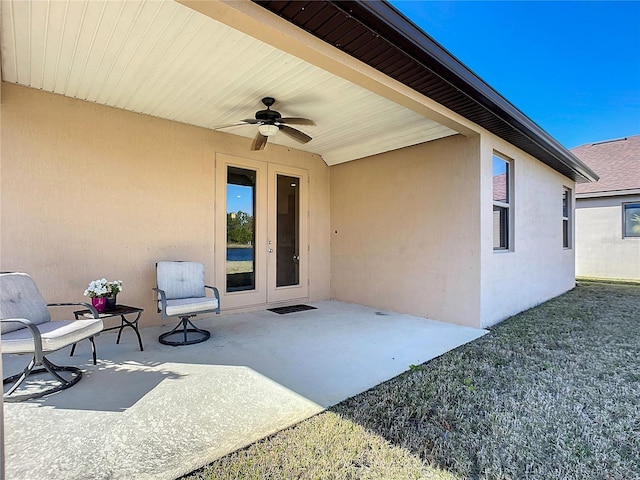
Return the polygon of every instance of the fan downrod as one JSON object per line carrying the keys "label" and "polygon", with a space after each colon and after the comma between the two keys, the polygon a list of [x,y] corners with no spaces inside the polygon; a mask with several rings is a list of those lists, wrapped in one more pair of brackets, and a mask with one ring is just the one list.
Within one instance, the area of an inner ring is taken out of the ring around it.
{"label": "fan downrod", "polygon": [[255,119],[263,122],[269,124],[275,124],[281,118],[281,114],[275,110],[271,110],[270,107],[275,103],[275,99],[272,97],[262,97],[262,103],[267,107],[266,110],[261,110],[255,113]]}

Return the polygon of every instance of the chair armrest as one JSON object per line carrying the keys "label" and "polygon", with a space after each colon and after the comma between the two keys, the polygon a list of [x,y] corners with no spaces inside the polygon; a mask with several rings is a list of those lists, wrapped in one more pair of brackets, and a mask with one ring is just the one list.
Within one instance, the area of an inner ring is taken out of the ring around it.
{"label": "chair armrest", "polygon": [[220,313],[220,297],[219,292],[217,288],[213,286],[205,285],[205,288],[211,289],[213,291],[214,295],[218,302],[217,312],[215,313]]}
{"label": "chair armrest", "polygon": [[164,318],[166,310],[166,295],[164,291],[158,288],[153,288],[153,290],[157,292],[159,297],[159,299],[158,299],[161,303],[161,308],[158,308],[158,313],[162,312]]}
{"label": "chair armrest", "polygon": [[85,302],[66,302],[64,303],[55,303],[47,304],[48,307],[59,306],[83,306],[90,311],[93,315],[95,319],[99,319],[100,318],[99,314],[93,305],[90,304]]}
{"label": "chair armrest", "polygon": [[42,341],[40,332],[35,324],[29,320],[24,318],[12,318],[10,319],[0,319],[0,323],[17,322],[23,324],[30,330],[32,335],[34,339],[34,356],[36,361],[39,362],[42,360],[43,356],[42,345]]}
{"label": "chair armrest", "polygon": [[205,285],[205,289],[206,288],[213,290],[214,294],[215,297],[219,299],[219,292],[217,288],[213,286]]}

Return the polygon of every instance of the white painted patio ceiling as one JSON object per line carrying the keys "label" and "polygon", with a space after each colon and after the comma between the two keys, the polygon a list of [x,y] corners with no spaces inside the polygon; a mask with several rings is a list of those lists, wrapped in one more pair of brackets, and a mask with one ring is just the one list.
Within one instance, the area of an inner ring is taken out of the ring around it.
{"label": "white painted patio ceiling", "polygon": [[[331,165],[452,135],[457,132],[398,104],[173,1],[167,0],[137,1],[52,0],[46,1],[2,0],[1,46],[2,77],[4,81],[126,110],[211,129],[254,116],[255,111],[264,108],[260,101],[263,96],[274,96],[277,102],[274,108],[286,116],[312,118],[318,125],[299,127],[314,139],[305,146],[280,133],[269,141],[321,155],[327,164]],[[244,125],[222,131],[253,138],[257,130],[256,126]]]}

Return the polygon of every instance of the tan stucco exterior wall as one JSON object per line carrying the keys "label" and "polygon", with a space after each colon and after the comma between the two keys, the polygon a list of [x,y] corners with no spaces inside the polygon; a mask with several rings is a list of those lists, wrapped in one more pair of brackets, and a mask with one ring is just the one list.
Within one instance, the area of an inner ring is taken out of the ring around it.
{"label": "tan stucco exterior wall", "polygon": [[480,309],[479,204],[479,137],[465,137],[458,135],[409,148],[331,167],[331,296],[335,299],[372,306],[376,308],[418,315],[458,324],[478,326]]}
{"label": "tan stucco exterior wall", "polygon": [[141,325],[161,323],[154,306],[155,263],[160,260],[175,259],[205,262],[207,282],[213,283],[215,274],[214,241],[215,158],[217,152],[308,169],[309,175],[309,257],[310,301],[326,299],[330,296],[329,167],[316,155],[272,145],[262,152],[251,152],[249,139],[102,106],[18,86],[2,83],[0,270],[24,270],[32,275],[47,301],[86,301],[82,294],[90,280],[103,277],[124,280],[124,290],[119,297],[120,302],[139,306],[145,309]]}
{"label": "tan stucco exterior wall", "polygon": [[640,280],[640,238],[623,238],[623,229],[622,224],[623,218],[622,207],[623,203],[640,203],[640,195],[628,195],[607,197],[578,199],[576,203],[576,275],[581,276],[606,278]]}
{"label": "tan stucco exterior wall", "polygon": [[[532,307],[572,289],[575,285],[574,248],[564,249],[562,230],[562,202],[564,187],[570,188],[575,198],[575,183],[519,149],[490,134],[482,135],[482,237],[482,274],[481,278],[482,292],[481,327],[489,326],[528,308]],[[513,242],[510,251],[493,251],[493,231],[492,208],[493,203],[492,158],[494,151],[512,160],[514,176],[513,181],[512,204],[514,209],[513,220]]]}
{"label": "tan stucco exterior wall", "polygon": [[[33,275],[48,302],[87,299],[81,295],[90,280],[102,277],[124,280],[125,289],[119,301],[144,307],[143,325],[161,323],[154,307],[155,263],[165,258],[204,261],[209,284],[215,277],[215,161],[217,153],[307,169],[309,173],[309,300],[335,299],[467,325],[487,327],[513,314],[565,292],[574,286],[574,249],[562,248],[562,186],[574,189],[573,182],[513,146],[486,132],[466,137],[460,135],[331,167],[316,155],[272,145],[263,152],[250,152],[250,139],[171,122],[3,83],[2,94],[0,270],[24,270]],[[512,252],[493,253],[491,156],[494,150],[514,160],[515,247]]]}

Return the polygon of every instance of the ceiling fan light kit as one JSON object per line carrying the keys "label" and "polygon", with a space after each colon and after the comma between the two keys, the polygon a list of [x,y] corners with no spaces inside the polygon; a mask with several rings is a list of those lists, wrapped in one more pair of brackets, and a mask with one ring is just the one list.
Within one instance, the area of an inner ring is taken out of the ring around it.
{"label": "ceiling fan light kit", "polygon": [[276,135],[276,134],[279,130],[278,126],[270,124],[262,124],[258,126],[259,133],[263,135],[268,137]]}
{"label": "ceiling fan light kit", "polygon": [[261,150],[265,148],[268,138],[274,136],[280,131],[295,140],[301,143],[308,143],[313,138],[301,131],[294,128],[288,125],[315,125],[315,122],[309,119],[298,117],[282,117],[280,113],[270,108],[275,102],[274,97],[263,97],[262,102],[267,108],[255,113],[255,119],[247,119],[241,120],[242,123],[218,127],[216,130],[235,126],[248,125],[258,125],[258,132],[252,144],[252,150]]}

